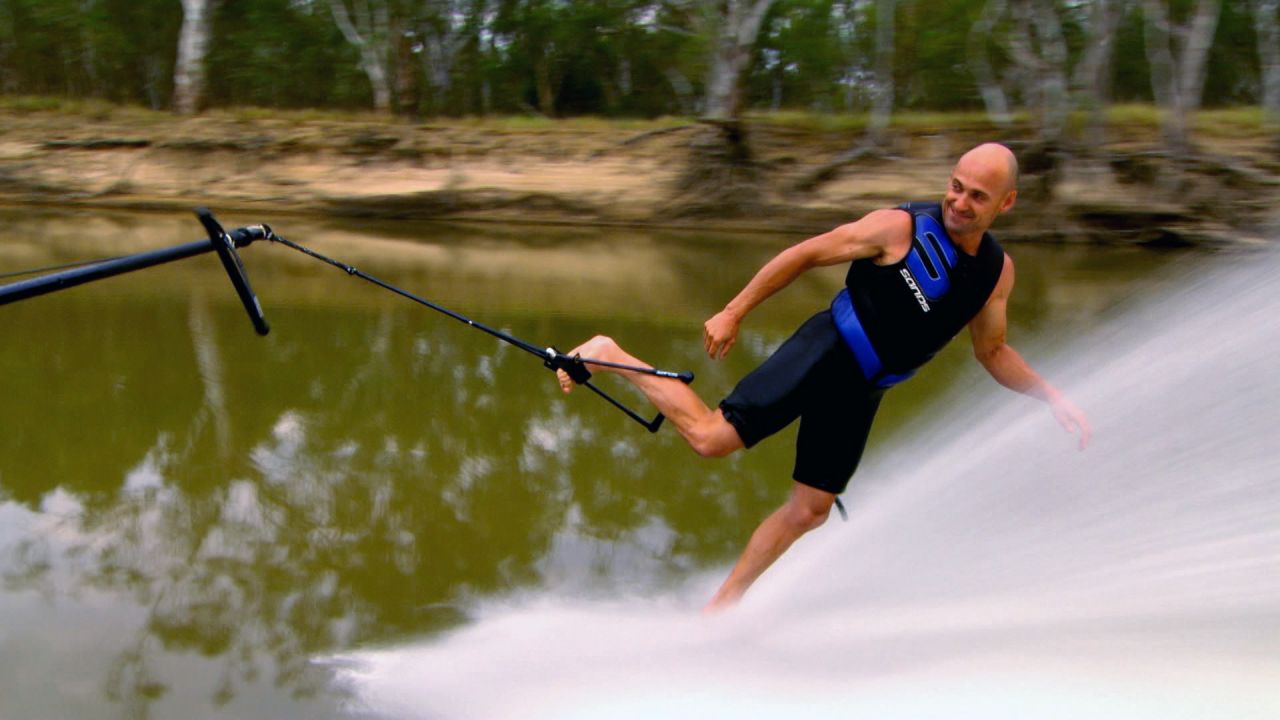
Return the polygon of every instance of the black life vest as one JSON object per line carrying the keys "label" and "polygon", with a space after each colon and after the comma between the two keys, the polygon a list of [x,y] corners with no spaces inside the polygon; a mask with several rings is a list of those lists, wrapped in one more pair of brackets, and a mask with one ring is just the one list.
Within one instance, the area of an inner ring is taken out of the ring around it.
{"label": "black life vest", "polygon": [[832,303],[833,318],[869,381],[884,388],[907,378],[937,353],[976,316],[989,299],[1003,270],[1005,252],[989,233],[984,234],[976,254],[970,256],[953,243],[943,226],[940,203],[905,203],[898,207],[912,215],[913,233],[911,250],[897,263],[881,267],[868,258],[851,263],[843,289]]}

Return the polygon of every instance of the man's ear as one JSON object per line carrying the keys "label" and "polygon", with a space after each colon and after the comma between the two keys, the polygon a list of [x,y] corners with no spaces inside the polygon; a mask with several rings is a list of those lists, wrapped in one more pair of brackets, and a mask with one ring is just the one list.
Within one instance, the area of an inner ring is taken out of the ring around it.
{"label": "man's ear", "polygon": [[1009,211],[1016,204],[1017,190],[1015,189],[1008,192],[1002,202],[998,213],[1003,214]]}

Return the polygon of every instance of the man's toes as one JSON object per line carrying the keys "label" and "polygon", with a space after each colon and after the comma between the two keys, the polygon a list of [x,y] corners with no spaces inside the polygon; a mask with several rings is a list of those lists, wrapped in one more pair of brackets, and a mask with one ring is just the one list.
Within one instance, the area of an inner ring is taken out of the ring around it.
{"label": "man's toes", "polygon": [[562,370],[557,370],[556,373],[558,381],[563,391],[567,393],[571,391],[573,383],[567,374]]}

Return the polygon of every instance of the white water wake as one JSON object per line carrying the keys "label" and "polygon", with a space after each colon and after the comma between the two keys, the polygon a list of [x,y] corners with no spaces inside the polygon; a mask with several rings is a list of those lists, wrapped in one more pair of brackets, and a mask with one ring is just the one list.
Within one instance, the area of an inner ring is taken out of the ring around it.
{"label": "white water wake", "polygon": [[1280,718],[1280,363],[1280,301],[1270,277],[1280,271],[1277,256],[1228,257],[1251,268],[1226,268],[1131,312],[1073,345],[1061,368],[1044,367],[1091,414],[1096,442],[1080,454],[1037,404],[981,388],[982,403],[952,411],[895,448],[873,448],[849,495],[850,523],[833,522],[798,544],[756,587],[741,608],[717,618],[701,618],[695,610],[715,582],[707,578],[677,598],[599,603],[553,597],[519,598],[483,607],[475,623],[444,638],[342,657],[339,677],[352,689],[358,712],[397,718],[875,718],[1243,720]]}

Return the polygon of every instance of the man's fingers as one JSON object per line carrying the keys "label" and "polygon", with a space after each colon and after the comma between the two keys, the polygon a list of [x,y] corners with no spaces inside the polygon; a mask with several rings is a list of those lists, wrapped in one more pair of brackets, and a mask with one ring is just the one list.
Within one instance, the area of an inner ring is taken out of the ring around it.
{"label": "man's fingers", "polygon": [[723,359],[735,343],[737,332],[737,324],[723,310],[704,323],[704,348],[711,359],[716,360]]}
{"label": "man's fingers", "polygon": [[1086,418],[1083,413],[1063,408],[1058,414],[1058,420],[1065,431],[1071,434],[1079,433],[1078,449],[1083,450],[1087,447],[1092,435],[1091,429]]}
{"label": "man's fingers", "polygon": [[727,355],[734,344],[734,340],[730,339],[726,341],[707,342],[707,348],[708,356],[713,359],[718,360],[724,359]]}
{"label": "man's fingers", "polygon": [[722,344],[719,355],[718,359],[722,360],[726,357],[733,346],[735,344],[733,340],[730,340]]}
{"label": "man's fingers", "polygon": [[1086,419],[1080,418],[1077,422],[1080,432],[1079,450],[1084,450],[1091,440],[1092,432],[1090,427]]}
{"label": "man's fingers", "polygon": [[713,359],[720,359],[727,350],[727,343],[709,338],[707,339],[706,346],[706,350],[709,357]]}

